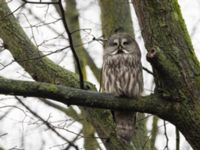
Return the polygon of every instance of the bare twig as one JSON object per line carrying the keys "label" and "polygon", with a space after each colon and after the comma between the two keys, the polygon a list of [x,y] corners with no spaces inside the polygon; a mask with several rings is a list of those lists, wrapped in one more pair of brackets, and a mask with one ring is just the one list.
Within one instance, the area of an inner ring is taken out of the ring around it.
{"label": "bare twig", "polygon": [[152,75],[154,75],[153,72],[152,72],[148,69],[146,67],[142,67],[143,70]]}
{"label": "bare twig", "polygon": [[23,4],[18,7],[13,11],[10,13],[6,15],[1,18],[0,19],[1,20],[3,20],[16,12],[20,9],[24,7],[25,3]]}
{"label": "bare twig", "polygon": [[[82,129],[72,141],[74,143],[79,137],[82,132]],[[66,150],[70,149],[70,145],[69,145],[64,149]]]}
{"label": "bare twig", "polygon": [[166,121],[164,119],[164,134],[166,138],[166,144],[163,150],[169,150],[169,145],[168,147],[169,139],[167,133]]}
{"label": "bare twig", "polygon": [[[147,144],[150,139],[151,141],[152,136],[153,136],[151,131],[150,135],[147,136],[147,140],[145,142],[142,148],[142,150],[146,149],[145,148],[146,143]],[[165,125],[161,125],[156,127],[158,128],[155,130],[158,130],[164,126]],[[153,149],[158,150],[156,149],[155,148],[155,147],[152,149],[155,150]],[[169,123],[164,124],[167,125]]]}
{"label": "bare twig", "polygon": [[65,16],[65,12],[62,4],[62,0],[59,0],[55,2],[43,2],[42,0],[38,2],[31,1],[25,0],[21,0],[25,3],[40,4],[54,4],[58,5],[60,10],[62,22],[63,22],[63,25],[68,36],[69,41],[69,45],[71,49],[74,56],[75,60],[76,61],[79,74],[80,84],[80,88],[83,89],[84,89],[84,85],[83,76],[79,60],[78,55],[76,53],[73,42],[71,33],[68,26]]}
{"label": "bare twig", "polygon": [[46,121],[36,113],[30,109],[27,105],[23,103],[21,99],[19,97],[15,96],[15,97],[19,102],[21,105],[22,105],[31,113],[36,117],[38,118],[50,129],[58,136],[65,141],[71,146],[75,148],[77,150],[78,150],[78,147],[73,143],[60,134],[54,129],[50,123]]}
{"label": "bare twig", "polygon": [[72,36],[68,27],[67,22],[65,16],[65,12],[63,7],[62,2],[63,1],[59,0],[58,3],[60,9],[61,15],[61,16],[63,23],[65,29],[68,35],[69,43],[71,49],[73,54],[76,61],[79,74],[80,82],[80,88],[83,89],[84,89],[83,75],[82,72],[78,56],[76,53],[73,42],[72,37]]}
{"label": "bare twig", "polygon": [[176,126],[176,150],[180,150],[180,136],[179,131]]}
{"label": "bare twig", "polygon": [[[61,52],[70,47],[68,46],[61,48],[53,51],[49,53],[45,54],[35,57],[27,59],[19,60],[17,60],[17,62],[23,62],[35,60],[40,59],[44,57],[49,56],[53,54]],[[16,62],[15,60],[12,60],[12,61],[5,65],[1,64],[0,65],[4,66],[1,68],[0,67],[0,71],[4,69],[10,65]]]}

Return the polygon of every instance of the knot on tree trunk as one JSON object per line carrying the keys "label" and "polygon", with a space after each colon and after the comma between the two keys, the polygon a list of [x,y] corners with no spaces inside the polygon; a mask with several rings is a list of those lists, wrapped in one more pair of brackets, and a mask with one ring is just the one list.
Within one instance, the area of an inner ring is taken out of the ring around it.
{"label": "knot on tree trunk", "polygon": [[149,62],[152,62],[154,59],[155,61],[155,59],[157,55],[157,49],[154,47],[150,49],[147,54],[146,57]]}

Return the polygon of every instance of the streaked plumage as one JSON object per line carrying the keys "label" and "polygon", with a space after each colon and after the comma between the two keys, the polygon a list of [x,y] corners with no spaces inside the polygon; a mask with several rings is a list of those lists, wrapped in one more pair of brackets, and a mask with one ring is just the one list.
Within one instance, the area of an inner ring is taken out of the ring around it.
{"label": "streaked plumage", "polygon": [[[102,73],[103,77],[103,82],[102,87],[104,92],[113,94],[116,96],[132,97],[136,97],[140,96],[143,89],[143,83],[141,59],[141,54],[138,46],[136,42],[129,34],[125,33],[117,33],[112,35],[108,41],[105,47],[103,59],[103,69]],[[117,136],[125,141],[129,142],[134,133],[134,128],[136,120],[136,113],[132,112],[120,111],[115,111],[114,114],[114,118],[116,122],[116,130]]]}

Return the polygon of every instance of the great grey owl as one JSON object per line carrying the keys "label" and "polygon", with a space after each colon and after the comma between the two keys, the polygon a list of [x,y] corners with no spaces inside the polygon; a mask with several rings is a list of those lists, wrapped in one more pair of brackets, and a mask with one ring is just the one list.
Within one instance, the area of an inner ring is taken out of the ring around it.
{"label": "great grey owl", "polygon": [[[102,88],[103,92],[110,93],[114,94],[116,96],[120,96],[130,98],[136,98],[140,96],[143,90],[143,80],[141,60],[141,55],[139,47],[136,42],[129,34],[125,33],[116,33],[110,37],[108,41],[105,46],[103,58],[103,64],[102,77],[103,81],[102,84]],[[129,142],[133,136],[135,127],[136,119],[136,112],[120,111],[113,111],[113,117],[116,123],[116,133],[118,137],[124,141]]]}

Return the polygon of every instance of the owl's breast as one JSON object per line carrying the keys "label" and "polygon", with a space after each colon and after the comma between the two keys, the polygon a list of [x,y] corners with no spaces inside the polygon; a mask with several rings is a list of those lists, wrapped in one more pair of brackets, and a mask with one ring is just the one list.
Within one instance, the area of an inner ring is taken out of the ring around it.
{"label": "owl's breast", "polygon": [[140,61],[139,61],[131,56],[121,56],[115,55],[117,56],[107,57],[107,60],[104,59],[103,70],[103,86],[104,92],[112,93],[117,96],[125,96],[132,97],[138,95],[138,93],[140,93],[140,86],[137,80],[138,76],[138,68],[137,70],[138,62],[140,66]]}
{"label": "owl's breast", "polygon": [[133,55],[127,54],[119,54],[117,55],[105,56],[104,59],[104,64],[108,65],[110,67],[116,68],[131,67],[135,67],[137,64],[138,63],[140,62],[140,58]]}

